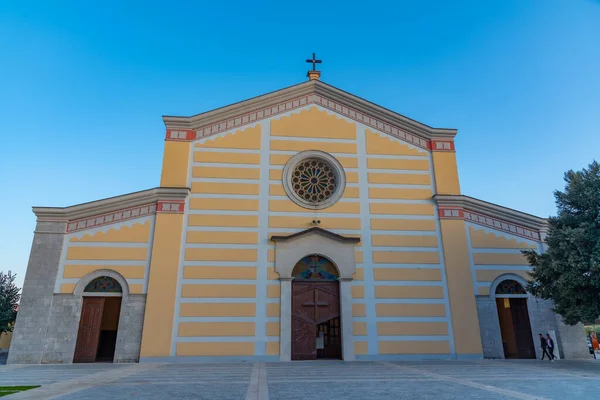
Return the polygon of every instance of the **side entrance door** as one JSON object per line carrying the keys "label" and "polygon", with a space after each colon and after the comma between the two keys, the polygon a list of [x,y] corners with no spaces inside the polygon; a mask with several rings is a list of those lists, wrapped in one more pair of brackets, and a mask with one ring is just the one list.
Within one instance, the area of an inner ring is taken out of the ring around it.
{"label": "side entrance door", "polygon": [[531,328],[527,305],[527,299],[523,298],[510,298],[510,307],[511,311],[516,343],[520,359],[531,359],[536,358],[533,341]]}
{"label": "side entrance door", "polygon": [[101,325],[104,302],[104,297],[83,297],[83,302],[79,327],[73,363],[91,363],[95,362],[98,347],[98,343]]}
{"label": "side entrance door", "polygon": [[339,286],[338,282],[306,282],[298,281],[292,283],[292,349],[291,360],[314,360],[317,356],[317,325],[330,320],[331,318],[340,318],[339,290]]}

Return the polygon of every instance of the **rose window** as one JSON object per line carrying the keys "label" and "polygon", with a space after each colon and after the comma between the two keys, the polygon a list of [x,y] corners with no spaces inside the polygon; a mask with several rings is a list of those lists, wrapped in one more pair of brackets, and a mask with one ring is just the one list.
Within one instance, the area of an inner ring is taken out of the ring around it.
{"label": "rose window", "polygon": [[318,204],[329,199],[335,191],[337,186],[336,174],[331,166],[326,161],[315,159],[308,159],[297,164],[292,174],[292,188],[297,195],[304,200],[312,204]]}

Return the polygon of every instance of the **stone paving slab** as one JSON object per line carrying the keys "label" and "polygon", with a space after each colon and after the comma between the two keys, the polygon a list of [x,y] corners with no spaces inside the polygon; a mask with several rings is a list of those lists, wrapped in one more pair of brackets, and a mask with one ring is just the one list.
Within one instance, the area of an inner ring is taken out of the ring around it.
{"label": "stone paving slab", "polygon": [[277,363],[127,364],[39,365],[17,366],[0,366],[0,384],[42,384],[41,388],[8,396],[7,399],[30,399],[95,400],[99,398],[120,399],[149,399],[264,400],[327,399],[331,400],[466,399],[571,400],[597,398],[600,391],[600,364],[593,361],[562,361],[553,362],[534,360],[485,360],[477,361],[350,362],[328,361]]}

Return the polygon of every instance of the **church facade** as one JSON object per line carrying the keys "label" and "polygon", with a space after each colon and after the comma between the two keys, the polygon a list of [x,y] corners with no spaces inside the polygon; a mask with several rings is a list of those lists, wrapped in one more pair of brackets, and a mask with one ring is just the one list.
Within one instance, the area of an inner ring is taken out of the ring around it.
{"label": "church facade", "polygon": [[534,298],[525,291],[528,266],[521,249],[543,251],[547,220],[461,195],[454,142],[456,130],[431,128],[321,82],[316,71],[304,83],[191,117],[164,117],[166,137],[160,187],[68,207],[34,207],[37,223],[8,363],[136,362],[224,360],[283,361],[322,358],[350,360],[530,358],[539,354],[537,332],[551,332],[562,358],[589,357],[582,326],[567,326],[551,311],[552,303]]}

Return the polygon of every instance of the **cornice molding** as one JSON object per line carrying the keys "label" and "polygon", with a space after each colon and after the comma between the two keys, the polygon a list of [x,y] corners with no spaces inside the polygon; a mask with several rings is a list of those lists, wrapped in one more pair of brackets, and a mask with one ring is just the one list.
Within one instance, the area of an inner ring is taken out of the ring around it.
{"label": "cornice molding", "polygon": [[164,116],[163,120],[167,129],[166,140],[174,140],[185,141],[202,139],[231,129],[235,129],[283,113],[312,104],[317,105],[422,148],[437,151],[454,151],[453,137],[458,133],[455,129],[433,128],[317,80],[313,80],[190,117]]}
{"label": "cornice molding", "polygon": [[313,227],[293,234],[282,236],[284,235],[274,235],[270,237],[270,240],[276,242],[283,242],[287,241],[307,235],[312,233],[321,235],[328,238],[338,241],[342,243],[359,243],[361,238],[353,237],[349,237],[343,236],[322,228],[318,227]]}
{"label": "cornice molding", "polygon": [[[174,203],[181,204],[187,198],[190,188],[160,187],[80,204],[64,207],[32,207],[38,222],[61,222],[68,223],[67,232],[84,229],[115,222],[152,214],[156,212],[158,202]],[[120,217],[114,213],[120,213]]]}
{"label": "cornice molding", "polygon": [[448,195],[438,194],[433,197],[439,208],[439,214],[441,219],[463,219],[470,222],[487,227],[503,231],[537,241],[541,241],[541,233],[545,232],[548,228],[548,223],[547,219],[542,218],[467,196],[457,195]]}

